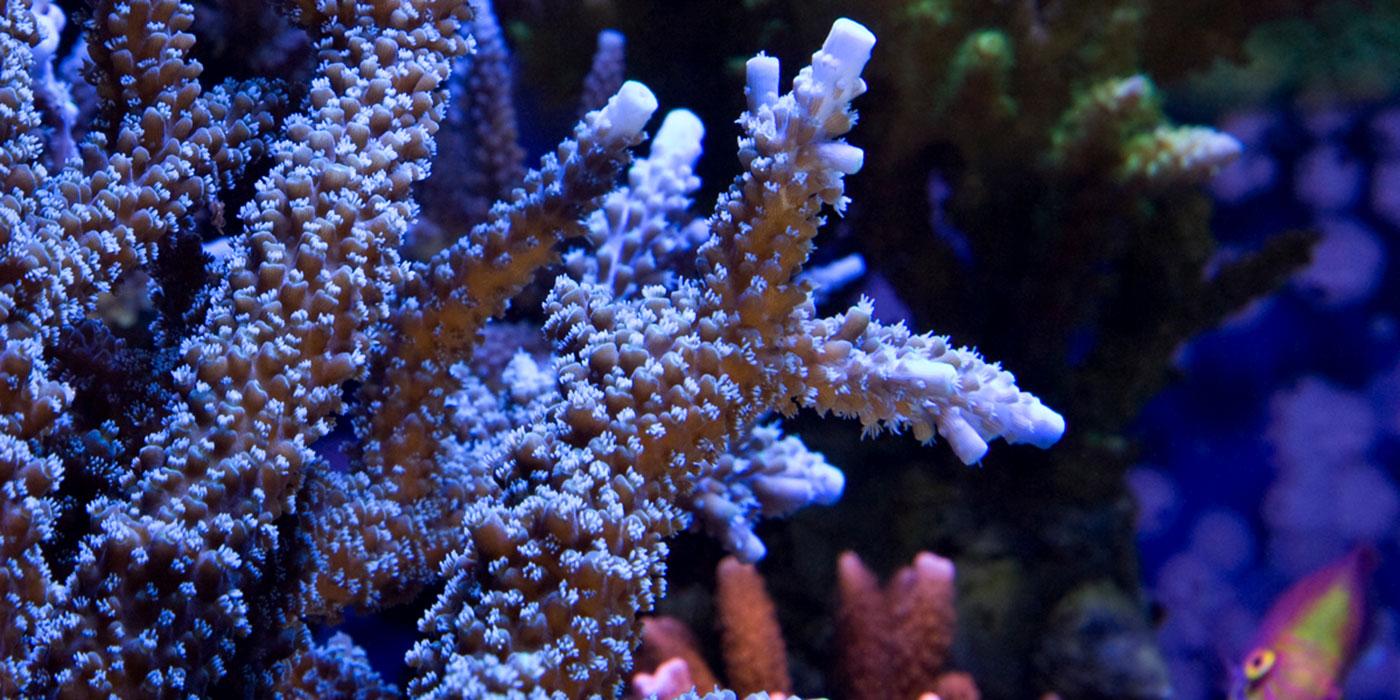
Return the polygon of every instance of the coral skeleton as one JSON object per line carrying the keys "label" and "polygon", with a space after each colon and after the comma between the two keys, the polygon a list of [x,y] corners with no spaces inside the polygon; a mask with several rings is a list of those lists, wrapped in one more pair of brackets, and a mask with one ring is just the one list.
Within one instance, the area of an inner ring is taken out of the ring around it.
{"label": "coral skeleton", "polygon": [[[304,85],[272,77],[203,84],[190,3],[177,0],[98,0],[75,53],[89,65],[84,86],[56,80],[56,5],[0,0],[0,555],[0,694],[9,697],[393,697],[401,691],[383,682],[346,635],[316,644],[310,626],[401,603],[429,589],[441,592],[420,622],[422,638],[407,656],[411,697],[610,697],[624,688],[646,614],[663,594],[668,539],[693,525],[707,529],[746,562],[764,555],[753,523],[840,496],[842,474],[774,422],[803,408],[857,418],[869,431],[910,429],[923,442],[941,436],[964,463],[977,463],[995,438],[1047,447],[1065,430],[1062,418],[973,351],[874,320],[869,302],[820,318],[802,271],[827,212],[845,210],[844,178],[862,168],[863,150],[845,141],[875,36],[843,18],[785,91],[777,59],[761,55],[749,61],[738,176],[707,217],[690,213],[703,126],[687,111],[667,114],[646,158],[631,160],[659,104],[645,85],[622,81],[619,37],[602,37],[592,90],[615,87],[533,171],[521,167],[501,36],[486,0],[302,0],[262,9],[277,46],[308,46],[316,69]],[[540,273],[556,274],[535,326],[501,318]],[[1180,168],[1206,167],[1212,144],[1193,142]],[[91,89],[91,120],[68,128]]]}

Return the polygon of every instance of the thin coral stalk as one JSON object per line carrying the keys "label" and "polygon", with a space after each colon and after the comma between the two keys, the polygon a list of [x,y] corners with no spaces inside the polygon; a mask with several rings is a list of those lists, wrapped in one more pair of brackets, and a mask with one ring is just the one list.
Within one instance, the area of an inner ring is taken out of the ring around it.
{"label": "thin coral stalk", "polygon": [[724,659],[729,685],[739,693],[775,692],[789,693],[791,689],[784,639],[778,624],[776,610],[762,577],[752,565],[742,563],[732,557],[727,557],[720,562],[716,572],[716,596],[717,622],[722,634]]}

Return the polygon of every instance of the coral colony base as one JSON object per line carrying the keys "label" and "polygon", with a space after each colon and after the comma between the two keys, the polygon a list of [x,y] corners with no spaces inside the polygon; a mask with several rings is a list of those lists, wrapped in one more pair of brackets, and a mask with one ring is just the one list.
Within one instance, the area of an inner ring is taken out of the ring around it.
{"label": "coral colony base", "polygon": [[[315,57],[315,76],[304,86],[257,79],[202,85],[189,3],[175,0],[97,0],[85,36],[87,81],[56,82],[52,63],[63,14],[45,1],[0,0],[0,245],[0,555],[0,693],[7,697],[392,697],[348,637],[316,645],[307,625],[397,604],[426,589],[441,590],[407,659],[412,697],[615,696],[627,683],[644,615],[663,593],[668,538],[691,526],[705,527],[746,562],[764,555],[753,522],[839,496],[842,474],[771,421],[805,407],[931,440],[940,435],[964,463],[978,462],[994,438],[1048,447],[1062,435],[1064,420],[972,351],[875,321],[865,301],[833,317],[818,317],[801,272],[827,208],[843,210],[843,177],[861,169],[863,151],[843,141],[875,37],[861,25],[842,19],[784,93],[776,58],[749,60],[739,175],[706,219],[688,213],[702,125],[684,110],[662,119],[647,159],[631,160],[658,103],[646,86],[627,81],[519,182],[501,188],[493,171],[459,176],[462,199],[505,189],[479,222],[436,220],[442,250],[418,262],[399,253],[419,217],[415,183],[499,155],[501,131],[480,123],[469,160],[433,160],[452,85],[474,92],[458,123],[482,113],[490,87],[451,80],[454,62],[471,50],[471,9],[461,0],[287,2]],[[540,270],[560,260],[563,239],[584,239],[544,299],[542,328],[496,322]],[[355,426],[346,466],[334,464],[320,443],[343,415]]]}

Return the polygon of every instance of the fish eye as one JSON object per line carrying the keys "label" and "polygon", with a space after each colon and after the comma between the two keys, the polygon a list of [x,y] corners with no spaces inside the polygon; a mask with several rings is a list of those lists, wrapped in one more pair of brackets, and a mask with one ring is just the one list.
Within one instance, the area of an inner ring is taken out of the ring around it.
{"label": "fish eye", "polygon": [[1253,682],[1260,680],[1273,668],[1277,660],[1277,654],[1272,649],[1255,649],[1247,658],[1244,667],[1244,673],[1247,680]]}

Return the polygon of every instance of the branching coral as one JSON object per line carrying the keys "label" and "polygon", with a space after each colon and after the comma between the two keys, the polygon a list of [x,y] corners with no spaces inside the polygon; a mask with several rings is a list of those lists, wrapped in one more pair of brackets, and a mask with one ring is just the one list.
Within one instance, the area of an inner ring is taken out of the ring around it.
{"label": "branching coral", "polygon": [[[970,675],[947,667],[956,626],[953,562],[927,552],[919,553],[911,565],[901,568],[884,588],[854,552],[844,552],[839,561],[832,678],[844,698],[977,700],[981,693]],[[718,691],[722,686],[749,697],[765,693],[778,697],[790,696],[791,684],[785,644],[773,602],[757,569],[730,557],[721,561],[716,572],[715,615],[721,636],[726,684],[720,684],[700,653],[697,641],[683,622],[666,616],[645,619],[640,669],[632,678],[633,695],[671,700],[691,691]]]}
{"label": "branching coral", "polygon": [[[1251,240],[1253,250],[1220,251],[1211,230],[1211,202],[1200,185],[1241,150],[1235,139],[1207,128],[1174,124],[1164,103],[1173,81],[1240,52],[1242,39],[1260,22],[1316,3],[1297,1],[1223,5],[1165,0],[1053,0],[990,2],[971,0],[754,0],[740,12],[713,12],[722,2],[680,3],[666,16],[676,22],[705,23],[732,40],[687,47],[718,64],[731,59],[742,43],[761,35],[780,52],[816,38],[831,15],[846,13],[880,33],[884,48],[865,78],[882,98],[862,107],[869,161],[851,185],[854,202],[844,222],[871,267],[866,286],[885,314],[974,337],[1064,411],[1075,431],[1051,452],[999,450],[982,472],[930,472],[931,454],[885,442],[874,448],[821,426],[804,435],[833,457],[882,460],[893,467],[847,484],[863,499],[785,531],[805,543],[789,563],[809,570],[842,548],[877,541],[899,558],[932,546],[951,555],[971,589],[961,600],[975,618],[989,621],[969,631],[974,671],[983,670],[989,695],[1019,697],[1054,691],[1073,698],[1093,695],[1079,679],[1092,677],[1114,688],[1115,697],[1161,698],[1171,690],[1151,638],[1132,536],[1132,507],[1123,477],[1137,458],[1133,427],[1145,404],[1171,380],[1182,344],[1278,286],[1308,259],[1311,236],[1296,233]],[[593,21],[630,31],[629,56],[661,90],[695,81],[683,67],[649,58],[670,55],[684,36],[649,37],[635,23],[656,21],[645,0],[613,0],[597,3],[546,3],[552,12],[573,12],[568,27]],[[1078,634],[1055,609],[1086,605],[1082,590],[1092,591],[1104,619],[1139,651],[1076,656],[1094,668],[1071,668],[1053,646]],[[867,517],[874,511],[893,513],[896,523]],[[552,34],[533,38],[536,48],[552,45]],[[696,104],[706,116],[723,105]]]}
{"label": "branching coral", "polygon": [[[993,438],[1049,446],[1065,428],[1062,419],[973,352],[873,321],[868,303],[819,319],[801,273],[826,208],[845,209],[844,177],[862,167],[863,151],[843,141],[875,37],[861,25],[842,19],[784,95],[775,58],[750,60],[740,175],[706,220],[688,214],[700,128],[692,115],[668,116],[649,157],[631,165],[627,188],[614,188],[658,103],[646,86],[627,81],[518,183],[512,122],[491,47],[489,5],[450,0],[287,3],[287,19],[306,33],[317,67],[308,85],[236,79],[206,90],[187,1],[98,2],[84,44],[98,106],[74,157],[45,166],[66,136],[44,125],[31,96],[53,57],[53,21],[36,22],[29,3],[5,0],[0,35],[5,55],[0,93],[0,341],[0,520],[3,692],[8,696],[377,696],[391,693],[345,636],[317,645],[308,624],[390,605],[445,580],[445,589],[422,621],[408,693],[425,697],[614,695],[631,666],[640,620],[663,592],[667,539],[699,520],[749,560],[762,555],[753,520],[836,498],[840,473],[768,422],[804,407],[858,417],[869,430],[910,428],[924,442],[941,434],[965,462],[977,461]],[[597,254],[574,253],[548,295],[541,330],[493,322],[571,238],[592,243]],[[442,250],[414,263],[399,254],[420,213],[415,194],[502,198],[492,208],[435,208]],[[463,161],[435,161],[436,138],[454,99],[454,128],[473,129]],[[327,440],[341,416],[355,426],[344,467]],[[453,72],[476,27],[485,46],[467,71]],[[487,170],[474,178],[424,180],[465,166]],[[246,196],[235,221],[224,230],[224,200]]]}

